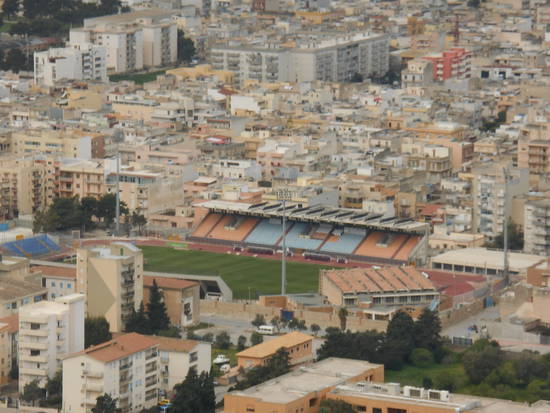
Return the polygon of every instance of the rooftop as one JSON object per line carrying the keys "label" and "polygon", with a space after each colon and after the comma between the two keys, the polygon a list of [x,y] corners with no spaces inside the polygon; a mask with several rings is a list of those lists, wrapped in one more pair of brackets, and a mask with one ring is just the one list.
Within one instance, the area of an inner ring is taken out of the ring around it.
{"label": "rooftop", "polygon": [[0,301],[11,301],[21,297],[32,295],[41,295],[47,293],[47,288],[42,286],[41,284],[17,279],[11,278],[6,278],[0,279]]}
{"label": "rooftop", "polygon": [[[484,248],[464,248],[448,251],[440,254],[432,258],[432,262],[446,263],[479,267],[487,267],[499,269],[503,269],[503,252],[499,250],[491,250]],[[537,255],[528,254],[517,252],[509,252],[509,266],[512,271],[524,271],[529,267],[538,263],[545,258]]]}
{"label": "rooftop", "polygon": [[313,340],[312,336],[299,332],[292,332],[287,334],[248,348],[238,353],[237,352],[237,357],[257,358],[265,358],[270,356],[277,352],[281,347],[286,348],[292,347]]}
{"label": "rooftop", "polygon": [[125,358],[132,354],[146,350],[150,348],[158,346],[158,340],[155,338],[134,333],[127,333],[107,342],[91,347],[83,351],[69,355],[67,358],[83,355],[86,355],[102,362],[106,363]]}
{"label": "rooftop", "polygon": [[41,265],[31,266],[31,272],[40,273],[44,276],[76,279],[76,267],[71,268],[65,267],[53,266]]}
{"label": "rooftop", "polygon": [[158,336],[154,336],[154,338],[159,344],[159,351],[178,352],[188,353],[192,350],[200,343],[198,341],[190,340],[168,337]]}
{"label": "rooftop", "polygon": [[158,287],[162,288],[173,289],[184,289],[198,285],[198,283],[193,281],[185,280],[181,279],[160,277],[150,276],[144,276],[143,283],[143,287],[150,287],[153,285],[153,281],[156,281]]}

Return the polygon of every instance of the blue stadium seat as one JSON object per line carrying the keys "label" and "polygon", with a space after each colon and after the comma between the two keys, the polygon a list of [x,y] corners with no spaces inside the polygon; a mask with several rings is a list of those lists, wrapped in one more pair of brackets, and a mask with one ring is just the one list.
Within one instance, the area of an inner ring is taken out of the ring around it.
{"label": "blue stadium seat", "polygon": [[366,236],[352,233],[342,233],[340,237],[337,241],[333,242],[326,242],[320,250],[320,251],[332,253],[343,254],[352,254],[357,247]]}
{"label": "blue stadium seat", "polygon": [[59,251],[60,247],[50,238],[46,235],[39,235],[41,236],[23,239],[3,244],[4,248],[5,248],[16,256],[38,256],[47,254],[55,251]]}
{"label": "blue stadium seat", "polygon": [[286,239],[286,244],[288,248],[300,249],[315,250],[321,245],[323,240],[319,239],[307,238],[312,229],[311,224],[299,222],[296,222],[287,234]]}
{"label": "blue stadium seat", "polygon": [[61,249],[59,245],[54,242],[49,236],[45,235],[42,235],[38,237],[48,248],[54,251],[58,251]]}
{"label": "blue stadium seat", "polygon": [[258,224],[245,240],[246,243],[263,245],[270,246],[275,246],[282,235],[282,224],[275,221],[265,219],[258,223]]}

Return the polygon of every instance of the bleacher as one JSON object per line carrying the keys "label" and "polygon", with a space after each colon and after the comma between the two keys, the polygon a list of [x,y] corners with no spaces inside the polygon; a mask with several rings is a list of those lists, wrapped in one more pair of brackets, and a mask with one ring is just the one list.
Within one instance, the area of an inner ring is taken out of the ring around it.
{"label": "bleacher", "polygon": [[337,240],[334,241],[330,239],[321,247],[320,251],[332,253],[343,254],[347,254],[351,255],[357,247],[366,236],[358,234],[352,233],[347,233],[343,232]]}
{"label": "bleacher", "polygon": [[40,235],[38,236],[14,241],[3,244],[4,248],[14,255],[25,257],[32,257],[44,255],[59,251],[60,249],[59,245],[54,242],[51,238],[46,235]]}
{"label": "bleacher", "polygon": [[311,224],[300,222],[295,222],[291,229],[287,234],[286,239],[286,245],[288,248],[301,249],[311,250],[315,250],[322,244],[323,240],[319,239],[309,238],[309,234],[311,231]]}
{"label": "bleacher", "polygon": [[279,220],[273,219],[264,219],[258,223],[254,229],[250,234],[245,240],[246,243],[253,244],[263,245],[268,246],[273,246],[277,245],[278,241],[282,236],[282,224]]}

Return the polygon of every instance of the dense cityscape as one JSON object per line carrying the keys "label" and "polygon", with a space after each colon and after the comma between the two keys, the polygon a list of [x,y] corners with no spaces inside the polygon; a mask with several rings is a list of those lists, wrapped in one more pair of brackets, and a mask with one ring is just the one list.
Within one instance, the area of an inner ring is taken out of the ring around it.
{"label": "dense cityscape", "polygon": [[550,1],[538,0],[2,0],[0,14],[0,413],[549,413],[550,404]]}

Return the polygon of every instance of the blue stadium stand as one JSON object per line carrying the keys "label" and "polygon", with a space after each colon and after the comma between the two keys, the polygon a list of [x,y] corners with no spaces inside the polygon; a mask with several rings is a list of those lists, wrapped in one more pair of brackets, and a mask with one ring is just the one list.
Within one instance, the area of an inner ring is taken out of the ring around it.
{"label": "blue stadium stand", "polygon": [[319,239],[309,238],[308,236],[312,229],[311,224],[300,222],[296,222],[287,234],[286,239],[286,245],[288,248],[301,249],[311,250],[315,250],[322,244],[323,240]]}
{"label": "blue stadium stand", "polygon": [[346,254],[350,255],[354,252],[357,247],[366,236],[352,233],[342,233],[337,241],[333,242],[327,241],[322,247],[319,251],[325,252],[341,254]]}
{"label": "blue stadium stand", "polygon": [[248,236],[245,241],[246,243],[270,246],[272,247],[276,245],[279,240],[282,236],[282,223],[278,223],[275,221],[265,219],[260,222]]}
{"label": "blue stadium stand", "polygon": [[25,257],[32,257],[39,256],[59,251],[61,248],[50,238],[46,235],[40,235],[35,237],[23,239],[6,243],[2,246],[15,255]]}

